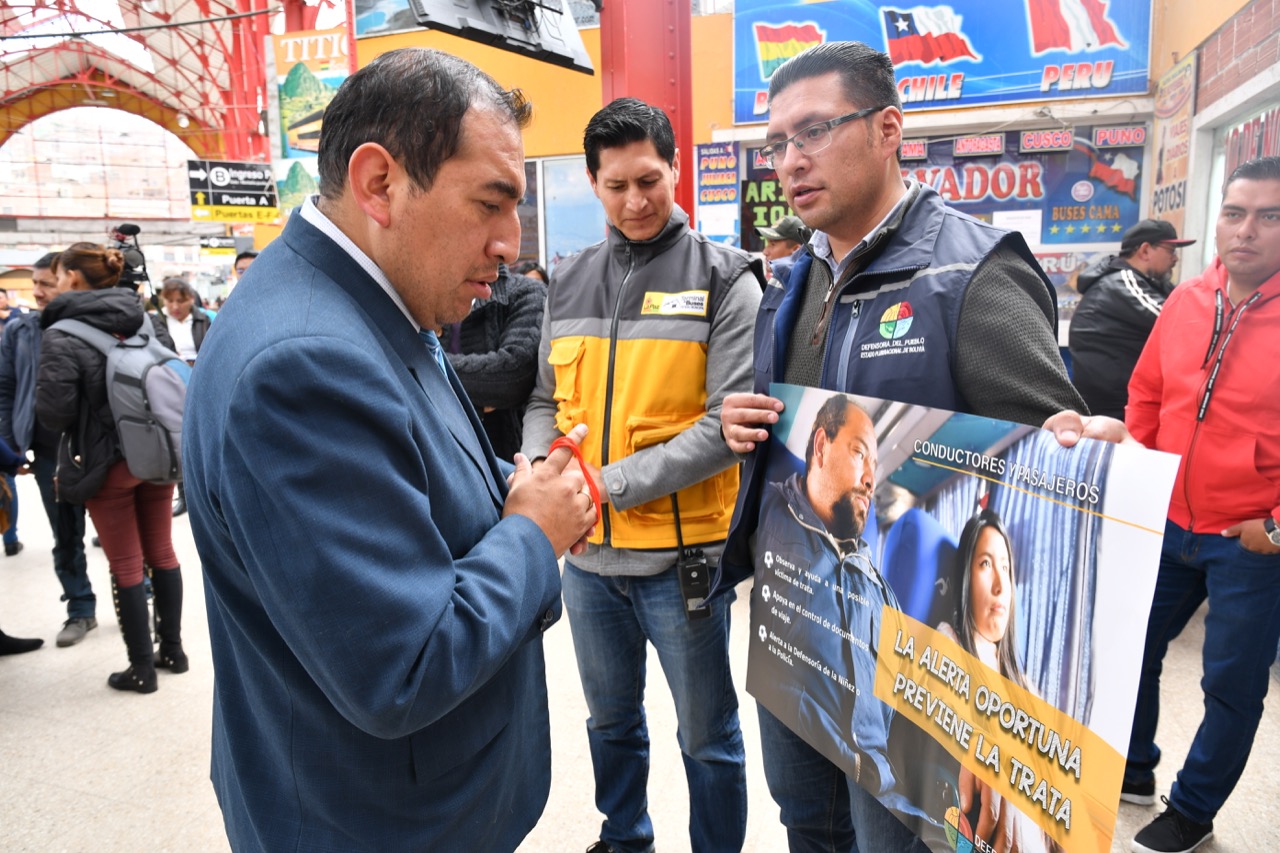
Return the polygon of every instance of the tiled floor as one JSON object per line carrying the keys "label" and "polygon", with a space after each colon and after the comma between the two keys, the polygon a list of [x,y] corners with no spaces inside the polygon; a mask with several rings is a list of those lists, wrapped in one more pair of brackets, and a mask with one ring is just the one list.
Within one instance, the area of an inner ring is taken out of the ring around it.
{"label": "tiled floor", "polygon": [[[90,552],[91,577],[99,594],[100,627],[78,646],[61,650],[52,643],[64,615],[49,555],[51,540],[32,480],[23,477],[18,488],[25,514],[19,528],[27,549],[13,558],[0,558],[0,627],[14,636],[46,638],[45,648],[27,655],[0,658],[0,852],[129,853],[228,850],[207,772],[212,677],[197,559],[185,517],[175,523],[175,543],[188,577],[184,634],[193,669],[185,675],[160,674],[160,691],[148,696],[115,693],[104,684],[108,673],[125,665],[125,652],[110,608],[106,562],[100,550]],[[582,724],[587,712],[579,691],[567,624],[552,629],[547,638],[553,726],[553,789],[543,820],[520,848],[525,853],[556,853],[581,850],[596,839],[600,819],[592,804],[591,768]],[[1212,853],[1280,850],[1280,716],[1273,698],[1243,780],[1218,820],[1216,840],[1200,849]],[[686,787],[675,739],[673,710],[657,664],[652,661],[649,719],[654,751],[649,791],[659,850],[688,851]],[[1167,663],[1161,737],[1169,766],[1159,777],[1164,793],[1200,717],[1198,621],[1171,652]],[[747,851],[785,851],[785,839],[760,769],[754,703],[744,692],[743,726],[749,751],[750,817]],[[1122,806],[1113,851],[1127,850],[1127,840],[1156,810]],[[735,678],[740,686],[745,680],[746,601],[740,598],[735,610],[734,639]]]}

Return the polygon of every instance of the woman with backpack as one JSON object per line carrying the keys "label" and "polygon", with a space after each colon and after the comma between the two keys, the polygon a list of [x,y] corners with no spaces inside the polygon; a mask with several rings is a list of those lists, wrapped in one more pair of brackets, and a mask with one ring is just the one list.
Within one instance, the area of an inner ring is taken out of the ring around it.
{"label": "woman with backpack", "polygon": [[[114,248],[76,246],[62,253],[55,264],[60,286],[70,288],[47,305],[41,319],[43,334],[35,405],[40,422],[61,433],[55,482],[59,501],[84,503],[95,525],[110,566],[118,615],[131,666],[110,676],[107,683],[114,689],[150,693],[157,689],[156,667],[184,673],[190,667],[180,637],[183,584],[171,537],[173,485],[145,482],[132,475],[121,451],[121,443],[108,400],[105,355],[93,345],[61,329],[49,328],[59,320],[74,319],[123,339],[137,333],[144,323],[144,310],[136,292],[117,286],[124,264],[122,253]],[[160,651],[153,655],[143,578],[144,560],[151,568]]]}

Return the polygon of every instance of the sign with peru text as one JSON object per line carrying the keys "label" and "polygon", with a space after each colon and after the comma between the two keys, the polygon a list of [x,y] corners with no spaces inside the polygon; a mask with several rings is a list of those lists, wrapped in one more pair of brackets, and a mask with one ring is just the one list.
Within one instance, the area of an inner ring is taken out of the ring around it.
{"label": "sign with peru text", "polygon": [[1151,0],[956,0],[938,5],[842,0],[736,0],[734,16],[734,122],[742,124],[768,121],[767,91],[770,77],[782,63],[809,48],[828,41],[860,41],[888,54],[895,65],[898,94],[905,110],[948,108],[988,104],[1139,94],[1148,92]]}

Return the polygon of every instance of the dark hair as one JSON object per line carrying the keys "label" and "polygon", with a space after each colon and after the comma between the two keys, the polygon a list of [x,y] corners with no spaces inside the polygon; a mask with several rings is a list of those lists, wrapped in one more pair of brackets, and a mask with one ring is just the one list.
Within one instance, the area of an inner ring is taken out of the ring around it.
{"label": "dark hair", "polygon": [[253,259],[257,257],[259,253],[256,251],[244,251],[236,255],[233,262],[233,266],[242,260],[247,259]]}
{"label": "dark hair", "polygon": [[[69,245],[65,251],[75,249],[88,249],[90,250],[103,248],[97,244],[82,241]],[[61,267],[61,258],[63,253],[53,253],[53,258],[50,264],[50,269],[56,276],[59,272]]]}
{"label": "dark hair", "polygon": [[805,476],[806,482],[814,451],[815,437],[820,429],[824,432],[828,440],[834,440],[847,421],[850,408],[857,408],[856,403],[845,394],[835,394],[824,402],[815,416],[805,451]]}
{"label": "dark hair", "polygon": [[50,269],[58,256],[58,253],[51,252],[44,255],[32,264],[32,270]]}
{"label": "dark hair", "polygon": [[175,291],[185,296],[194,300],[196,296],[196,291],[189,283],[181,278],[175,277],[166,277],[163,281],[160,293],[162,297],[165,294]]}
{"label": "dark hair", "polygon": [[770,78],[768,96],[770,101],[789,86],[798,81],[835,72],[839,74],[845,97],[851,103],[862,108],[892,106],[901,108],[892,62],[888,55],[856,40],[823,43],[808,49],[789,60],[777,69]]}
{"label": "dark hair", "polygon": [[100,290],[116,286],[124,269],[124,259],[120,250],[93,244],[77,243],[62,252],[58,259],[59,268],[80,273],[92,290]]}
{"label": "dark hair", "polygon": [[1224,184],[1224,189],[1237,180],[1280,180],[1280,157],[1272,156],[1252,159],[1241,164],[1234,169]]}
{"label": "dark hair", "polygon": [[635,98],[617,98],[595,113],[589,121],[584,132],[583,144],[588,171],[594,180],[600,164],[601,149],[621,147],[636,142],[651,141],[660,156],[671,166],[674,162],[676,150],[674,131],[666,113]]}
{"label": "dark hair", "polygon": [[535,260],[530,259],[519,263],[514,266],[513,270],[516,274],[531,277],[536,273],[543,283],[547,283],[549,278],[544,268]]}
{"label": "dark hair", "polygon": [[466,61],[434,49],[404,48],[385,53],[347,79],[324,112],[318,151],[319,190],[324,199],[337,200],[344,192],[350,158],[359,145],[371,142],[382,145],[406,171],[419,190],[429,190],[441,165],[458,152],[464,116],[474,106],[496,107],[521,129],[528,124],[533,110],[519,90],[504,91],[493,78]]}
{"label": "dark hair", "polygon": [[1017,660],[1016,646],[1016,598],[1015,567],[1011,540],[999,515],[992,510],[982,509],[968,520],[961,534],[957,553],[958,567],[962,578],[960,600],[957,606],[954,626],[961,646],[971,653],[976,649],[974,619],[971,607],[971,585],[972,565],[980,533],[987,528],[993,528],[1003,537],[1010,554],[1010,582],[1011,592],[1008,621],[1004,635],[996,644],[1000,674],[1022,687],[1028,687],[1027,680]]}

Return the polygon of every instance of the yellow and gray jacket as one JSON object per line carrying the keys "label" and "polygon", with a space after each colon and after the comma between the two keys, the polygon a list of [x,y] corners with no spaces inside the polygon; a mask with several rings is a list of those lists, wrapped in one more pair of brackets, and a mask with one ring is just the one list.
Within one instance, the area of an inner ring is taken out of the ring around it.
{"label": "yellow and gray jacket", "polygon": [[724,395],[752,388],[751,332],[761,292],[759,274],[744,251],[714,243],[688,227],[688,215],[676,207],[663,231],[651,241],[632,242],[611,226],[606,239],[558,265],[549,289],[540,347],[538,381],[525,416],[523,448],[530,458],[545,455],[551,441],[583,422],[590,428],[582,448],[586,461],[601,468],[609,505],[586,553],[574,558],[575,566],[605,574],[654,574],[670,566],[677,540],[671,495],[676,493],[685,545],[718,543],[725,539],[738,488],[737,462],[720,435],[719,412]]}

